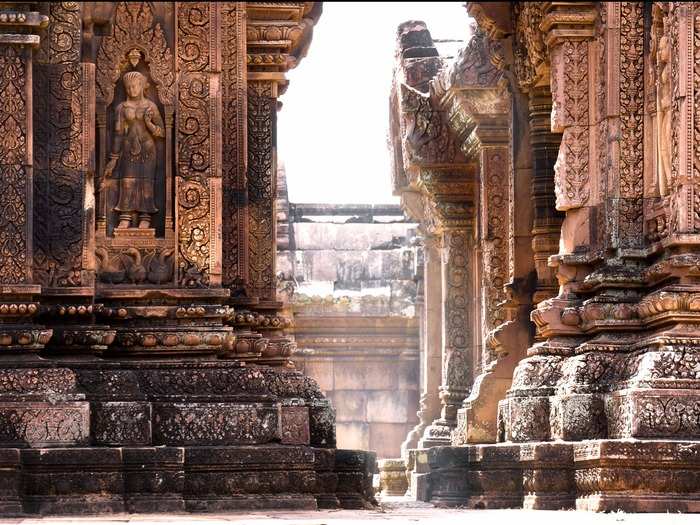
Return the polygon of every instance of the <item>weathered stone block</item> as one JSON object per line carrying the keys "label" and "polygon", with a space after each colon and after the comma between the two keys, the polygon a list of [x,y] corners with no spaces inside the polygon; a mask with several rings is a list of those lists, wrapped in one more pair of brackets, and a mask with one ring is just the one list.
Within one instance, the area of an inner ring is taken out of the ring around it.
{"label": "weathered stone block", "polygon": [[406,423],[409,419],[409,393],[406,391],[375,391],[369,392],[367,404],[367,420],[371,423]]}
{"label": "weathered stone block", "polygon": [[511,397],[503,401],[500,415],[503,419],[505,432],[505,440],[516,442],[539,441],[546,441],[550,439],[550,414],[549,397],[538,396],[536,397]]}
{"label": "weathered stone block", "polygon": [[272,445],[249,447],[205,447],[187,448],[185,452],[185,494],[187,511],[214,512],[241,509],[270,508],[315,509],[317,504],[314,495],[316,489],[315,456],[313,449],[307,447],[277,446]]}
{"label": "weathered stone block", "polygon": [[336,422],[335,411],[328,401],[325,400],[319,401],[309,403],[310,419],[310,445],[317,447],[335,447],[336,443]]}
{"label": "weathered stone block", "polygon": [[109,402],[101,403],[91,403],[92,415],[91,425],[92,429],[92,436],[94,443],[101,445],[114,445],[118,446],[137,445],[149,445],[151,441],[151,404],[143,402]]}
{"label": "weathered stone block", "polygon": [[33,402],[6,402],[0,404],[0,445],[7,446],[57,447],[64,446],[76,446],[88,444],[90,432],[89,415],[89,404],[85,402],[59,402],[55,403]]}
{"label": "weathered stone block", "polygon": [[617,511],[632,512],[700,512],[700,444],[696,441],[678,441],[597,440],[574,444],[574,460],[576,471],[577,509],[607,512]]}
{"label": "weathered stone block", "polygon": [[559,439],[567,441],[576,441],[601,438],[607,436],[607,424],[602,396],[594,394],[570,394],[550,397],[550,415],[551,435],[552,439]]}
{"label": "weathered stone block", "polygon": [[9,517],[22,514],[21,474],[20,449],[5,448],[0,450],[0,515]]}
{"label": "weathered stone block", "polygon": [[523,490],[524,496],[523,507],[527,509],[542,510],[548,510],[571,509],[575,508],[576,491],[573,464],[573,443],[525,443],[520,445],[520,461],[523,472]]}
{"label": "weathered stone block", "polygon": [[429,449],[427,454],[430,469],[429,480],[430,486],[429,490],[430,502],[438,506],[457,506],[466,504],[469,496],[468,490],[467,473],[469,462],[469,451],[467,447],[443,447],[439,446]]}
{"label": "weathered stone block", "polygon": [[351,509],[361,509],[376,503],[373,494],[372,477],[377,472],[376,453],[358,450],[337,449],[336,454],[335,470],[338,476],[338,482],[337,495],[342,508]]}
{"label": "weathered stone block", "polygon": [[171,447],[146,447],[142,448],[122,448],[124,471],[124,493],[126,511],[134,513],[175,512],[182,512],[186,509],[183,497],[184,481],[184,449]]}
{"label": "weathered stone block", "polygon": [[72,514],[124,512],[125,508],[123,499],[124,481],[121,450],[113,448],[73,448],[69,449],[32,449],[22,450],[21,457],[23,470],[24,504],[25,510],[30,513],[49,514]]}
{"label": "weathered stone block", "polygon": [[468,447],[469,453],[469,464],[467,472],[467,491],[468,495],[467,506],[471,508],[517,508],[522,506],[523,496],[522,471],[518,463],[520,450],[518,445],[504,444],[478,445]]}
{"label": "weathered stone block", "polygon": [[209,445],[262,444],[272,442],[278,435],[278,416],[276,408],[259,404],[190,403],[186,404],[154,403],[153,432],[153,443],[159,445]]}
{"label": "weathered stone block", "polygon": [[280,443],[288,445],[309,445],[310,439],[310,435],[309,408],[305,406],[289,406],[281,405],[279,409],[278,426],[277,426],[280,436]]}
{"label": "weathered stone block", "polygon": [[332,402],[337,411],[337,420],[340,422],[362,422],[366,421],[367,415],[367,392],[363,391],[334,391],[332,397]]}
{"label": "weathered stone block", "polygon": [[345,448],[352,447],[359,450],[365,450],[369,449],[369,423],[349,422],[338,422],[336,430],[338,446]]}

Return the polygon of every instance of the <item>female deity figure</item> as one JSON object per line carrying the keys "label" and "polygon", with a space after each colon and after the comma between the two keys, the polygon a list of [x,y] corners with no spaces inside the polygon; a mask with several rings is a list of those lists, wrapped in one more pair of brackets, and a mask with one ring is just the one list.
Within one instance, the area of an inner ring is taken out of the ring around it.
{"label": "female deity figure", "polygon": [[118,229],[129,228],[138,221],[138,228],[150,228],[152,215],[158,211],[155,205],[154,198],[156,159],[156,146],[155,139],[164,137],[164,124],[156,104],[144,96],[144,90],[147,84],[146,76],[136,71],[131,71],[123,75],[123,81],[127,95],[127,100],[119,104],[116,109],[116,118],[115,131],[110,159],[105,169],[105,179],[110,177],[119,162],[119,197],[114,211],[119,214]]}
{"label": "female deity figure", "polygon": [[671,159],[672,155],[671,148],[671,122],[672,88],[670,74],[671,46],[667,36],[663,35],[659,41],[657,54],[658,72],[657,99],[658,123],[658,138],[657,142],[658,154],[658,171],[659,191],[661,196],[666,196],[669,192],[669,184],[671,177]]}

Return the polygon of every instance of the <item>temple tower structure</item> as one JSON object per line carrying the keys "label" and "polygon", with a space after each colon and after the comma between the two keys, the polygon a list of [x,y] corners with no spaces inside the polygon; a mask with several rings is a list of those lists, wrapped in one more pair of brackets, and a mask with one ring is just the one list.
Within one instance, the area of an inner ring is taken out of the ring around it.
{"label": "temple tower structure", "polygon": [[[460,256],[471,263],[464,269],[481,288],[480,301],[466,306],[465,323],[482,358],[464,365],[466,392],[450,433],[451,446],[420,446],[407,456],[417,496],[440,504],[476,507],[575,508],[604,511],[700,511],[698,399],[697,248],[698,237],[696,161],[700,147],[697,129],[699,13],[695,5],[677,2],[527,2],[518,4],[469,2],[466,8],[475,20],[471,39],[455,61],[428,68],[427,44],[415,44],[427,28],[416,22],[403,23],[398,32],[396,76],[391,92],[395,190],[427,234],[444,234],[446,195],[473,204],[459,209],[460,222],[473,225]],[[443,288],[443,333],[449,333],[449,289],[459,284],[450,279]],[[463,166],[461,182],[438,185],[448,166]],[[444,268],[454,260],[447,242],[440,247]],[[443,154],[438,170],[422,152]],[[443,340],[443,376],[448,369],[449,344]]]}
{"label": "temple tower structure", "polygon": [[3,514],[171,511],[208,511],[258,507],[315,508],[319,506],[364,505],[373,457],[359,452],[335,450],[334,412],[314,381],[294,370],[289,359],[294,346],[276,294],[275,235],[276,111],[287,82],[284,74],[305,56],[321,9],[320,3],[172,2],[80,3],[76,2],[6,3],[0,5],[0,387],[0,458],[3,488],[0,510]]}

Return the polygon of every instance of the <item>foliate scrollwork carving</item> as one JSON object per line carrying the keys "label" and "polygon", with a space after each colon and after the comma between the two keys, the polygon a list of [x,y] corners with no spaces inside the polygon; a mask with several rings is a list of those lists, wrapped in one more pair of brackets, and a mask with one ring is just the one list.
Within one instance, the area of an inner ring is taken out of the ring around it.
{"label": "foliate scrollwork carving", "polygon": [[470,270],[468,262],[469,254],[469,242],[466,230],[446,230],[444,234],[443,247],[444,300],[445,346],[445,362],[443,368],[443,383],[449,391],[466,389],[472,381],[472,365],[470,361],[469,348],[471,341],[471,334],[469,330],[470,303]]}
{"label": "foliate scrollwork carving", "polygon": [[[90,168],[90,142],[91,130],[94,124],[89,106],[93,79],[91,66],[77,63],[54,64],[53,48],[48,58],[50,64],[36,64],[34,84],[35,90],[34,146],[35,159],[34,182],[34,267],[35,279],[43,285],[50,287],[68,287],[85,285],[83,272],[84,230],[85,198],[87,172]],[[60,52],[67,57],[71,54]]]}
{"label": "foliate scrollwork carving", "polygon": [[641,245],[642,241],[643,220],[642,203],[644,179],[644,92],[641,88],[644,84],[644,26],[643,5],[635,2],[622,2],[621,6],[620,31],[620,123],[621,127],[620,148],[620,201],[619,212],[620,230],[619,234],[621,243],[628,247],[636,247]]}
{"label": "foliate scrollwork carving", "polygon": [[250,284],[254,295],[269,299],[276,291],[276,277],[274,271],[274,239],[276,234],[273,227],[275,188],[275,175],[273,171],[273,129],[276,109],[272,83],[255,81],[248,84],[248,177],[250,249],[249,262],[249,272]]}
{"label": "foliate scrollwork carving", "polygon": [[211,103],[210,78],[207,69],[210,65],[210,3],[180,3],[178,7],[178,41],[177,60],[180,73],[178,83],[178,99],[180,111],[177,116],[177,136],[178,152],[176,201],[178,210],[179,280],[181,285],[187,287],[209,286],[210,259],[212,247],[210,226],[211,190],[208,179],[214,174],[215,166],[213,137],[211,131],[212,108]]}
{"label": "foliate scrollwork carving", "polygon": [[222,9],[222,73],[222,178],[222,281],[225,286],[233,286],[237,279],[245,280],[248,273],[247,264],[247,216],[246,209],[247,185],[245,169],[247,161],[245,157],[246,120],[245,41],[242,37],[245,25],[245,11],[239,8],[239,4],[229,3]]}
{"label": "foliate scrollwork carving", "polygon": [[129,59],[129,52],[135,49],[141,52],[149,66],[151,77],[156,85],[160,101],[167,106],[174,103],[175,81],[172,54],[168,46],[165,34],[160,24],[155,20],[152,8],[149,2],[119,2],[116,7],[113,24],[113,34],[104,38],[98,51],[96,79],[98,96],[107,107],[113,101],[114,89],[119,77],[127,66]]}
{"label": "foliate scrollwork carving", "polygon": [[497,306],[506,298],[503,288],[508,278],[508,203],[506,199],[508,194],[509,166],[507,148],[485,148],[482,154],[482,176],[486,219],[484,223],[485,229],[483,236],[484,243],[483,250],[484,264],[483,283],[485,310],[486,330],[492,330],[504,320],[503,310]]}
{"label": "foliate scrollwork carving", "polygon": [[513,41],[514,71],[520,87],[523,91],[527,91],[540,80],[538,75],[541,65],[546,62],[546,48],[543,37],[543,33],[539,29],[544,13],[544,5],[539,2],[523,2],[513,5],[513,11],[515,34]]}
{"label": "foliate scrollwork carving", "polygon": [[453,163],[459,151],[445,118],[444,112],[434,107],[432,98],[402,84],[400,90],[403,124],[402,126],[405,138],[405,142],[409,147],[405,148],[404,154],[408,156],[403,162],[408,165],[415,163],[433,163],[446,162]]}
{"label": "foliate scrollwork carving", "polygon": [[81,19],[81,10],[82,4],[78,2],[47,2],[44,6],[48,11],[49,23],[40,41],[40,48],[35,59],[40,63],[58,64],[75,63],[80,62],[82,20]]}
{"label": "foliate scrollwork carving", "polygon": [[27,162],[27,112],[26,89],[28,83],[26,62],[22,55],[22,48],[4,45],[0,51],[0,284],[20,284],[29,281],[27,253],[28,213],[26,197],[28,192],[29,175],[25,166]]}

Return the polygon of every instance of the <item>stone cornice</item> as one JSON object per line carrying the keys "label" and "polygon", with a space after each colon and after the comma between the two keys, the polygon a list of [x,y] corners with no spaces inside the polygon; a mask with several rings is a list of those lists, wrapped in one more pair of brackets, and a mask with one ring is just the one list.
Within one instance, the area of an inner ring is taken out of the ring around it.
{"label": "stone cornice", "polygon": [[274,3],[270,2],[246,2],[247,65],[251,76],[257,73],[278,73],[264,80],[286,84],[284,73],[296,66],[307,53],[312,38],[313,28],[321,14],[322,9],[321,2]]}

